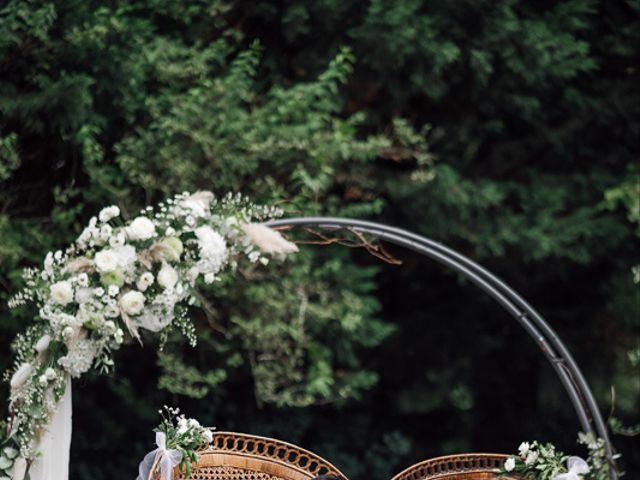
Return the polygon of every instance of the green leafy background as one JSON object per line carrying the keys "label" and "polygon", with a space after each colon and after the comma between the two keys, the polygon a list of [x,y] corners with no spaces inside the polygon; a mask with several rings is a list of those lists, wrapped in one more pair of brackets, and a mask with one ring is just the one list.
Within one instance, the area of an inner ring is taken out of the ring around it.
{"label": "green leafy background", "polygon": [[[67,246],[102,206],[116,203],[129,218],[141,207],[183,190],[239,191],[258,202],[277,203],[290,215],[321,214],[367,218],[401,226],[446,243],[495,271],[529,299],[559,332],[582,367],[606,416],[613,408],[614,440],[631,479],[640,469],[633,431],[640,412],[640,266],[639,91],[640,2],[583,0],[547,1],[306,0],[296,1],[136,0],[121,2],[7,0],[0,5],[0,301],[19,289],[21,267],[40,264],[47,251]],[[327,457],[352,478],[386,479],[412,463],[438,454],[473,451],[512,452],[521,440],[535,438],[581,453],[573,441],[579,427],[563,389],[534,343],[494,304],[457,276],[410,253],[390,248],[403,266],[386,265],[361,250],[335,246],[303,246],[300,254],[283,263],[239,272],[205,291],[206,308],[192,311],[201,338],[195,351],[175,337],[158,357],[153,338],[121,350],[115,376],[75,381],[72,478],[97,480],[135,474],[137,463],[150,448],[158,408],[167,402],[217,428],[274,436],[301,445]],[[34,311],[0,309],[0,368],[11,368],[10,339],[27,325]]]}

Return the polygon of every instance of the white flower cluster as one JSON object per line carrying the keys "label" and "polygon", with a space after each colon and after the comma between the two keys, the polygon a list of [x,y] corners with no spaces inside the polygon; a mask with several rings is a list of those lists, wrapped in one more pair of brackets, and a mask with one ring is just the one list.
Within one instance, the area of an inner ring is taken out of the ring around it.
{"label": "white flower cluster", "polygon": [[121,219],[119,207],[106,207],[92,218],[75,243],[66,250],[47,254],[42,270],[29,270],[25,274],[27,288],[8,302],[11,308],[33,304],[38,308],[38,323],[16,340],[18,358],[11,382],[11,408],[9,423],[19,418],[12,438],[22,458],[32,459],[35,454],[32,440],[49,419],[36,405],[54,404],[62,396],[66,376],[79,377],[94,367],[106,373],[113,365],[112,353],[124,342],[126,332],[141,342],[141,329],[159,333],[176,325],[186,334],[193,331],[185,315],[187,305],[196,303],[195,288],[199,282],[214,283],[224,269],[234,269],[242,256],[253,262],[267,263],[269,256],[282,257],[298,249],[272,229],[250,222],[279,215],[276,209],[255,206],[238,196],[229,196],[217,201],[211,192],[181,193],[155,208],[148,207],[128,224]]}
{"label": "white flower cluster", "polygon": [[553,444],[542,444],[536,441],[521,443],[518,449],[518,455],[507,458],[499,472],[503,475],[514,474],[523,478],[557,480],[584,480],[586,474],[592,474],[594,478],[603,479],[608,478],[610,465],[607,461],[603,441],[581,433],[579,437],[579,443],[587,444],[589,448],[589,456],[587,460],[574,456],[568,456],[557,450]]}
{"label": "white flower cluster", "polygon": [[[167,478],[173,479],[173,466],[177,466],[181,472],[186,472],[186,477],[190,478],[191,464],[198,462],[198,452],[211,446],[213,439],[212,429],[202,426],[196,419],[188,418],[177,408],[165,407],[157,412],[163,417],[159,426],[155,429],[156,435],[156,443],[162,450],[155,450],[146,455],[140,464],[138,480],[144,480],[152,473]],[[170,471],[164,471],[158,456],[166,454],[166,458],[171,460],[170,465]]]}
{"label": "white flower cluster", "polygon": [[[138,480],[150,479],[151,474],[164,478],[173,479],[173,467],[176,466],[189,479],[192,465],[199,460],[198,452],[206,448],[210,448],[213,441],[213,434],[212,429],[202,426],[195,418],[188,418],[180,414],[180,408],[165,407],[157,412],[163,417],[159,425],[154,429],[156,433],[156,443],[159,448],[147,454],[138,467]],[[165,462],[157,461],[163,457],[170,461],[165,468]]]}
{"label": "white flower cluster", "polygon": [[[513,472],[519,464],[524,468],[530,467],[533,468],[538,460],[540,453],[537,442],[531,444],[528,442],[522,442],[518,448],[519,457],[509,457],[505,462],[503,467],[505,472]],[[554,454],[555,454],[555,451],[549,451]]]}
{"label": "white flower cluster", "polygon": [[183,415],[178,417],[177,427],[176,431],[177,435],[185,435],[191,437],[195,435],[199,436],[202,443],[210,444],[213,440],[213,434],[210,429],[202,427],[196,419],[191,418],[187,418]]}

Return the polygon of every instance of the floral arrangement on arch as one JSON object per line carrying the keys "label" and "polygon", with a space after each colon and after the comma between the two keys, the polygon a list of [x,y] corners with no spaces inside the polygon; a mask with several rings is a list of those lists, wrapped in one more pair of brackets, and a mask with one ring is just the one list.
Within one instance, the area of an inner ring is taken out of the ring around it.
{"label": "floral arrangement on arch", "polygon": [[27,269],[24,273],[26,288],[10,300],[9,307],[34,306],[37,310],[34,323],[14,340],[15,367],[4,375],[10,384],[10,403],[5,432],[0,432],[0,478],[24,479],[37,454],[38,443],[58,403],[63,396],[69,378],[77,378],[92,369],[108,374],[114,365],[113,354],[123,343],[126,334],[141,342],[140,329],[159,334],[165,340],[170,329],[179,329],[194,346],[196,339],[194,327],[186,314],[188,306],[197,304],[196,286],[200,281],[209,284],[216,281],[222,271],[235,269],[241,258],[266,264],[271,257],[281,258],[297,250],[296,245],[283,238],[278,232],[256,222],[282,215],[278,208],[255,206],[240,196],[228,196],[217,200],[210,191],[191,194],[185,192],[154,207],[148,207],[129,223],[124,221],[117,206],[105,207],[89,224],[73,244],[65,250],[47,254],[42,269]]}
{"label": "floral arrangement on arch", "polygon": [[[518,449],[518,455],[510,456],[499,471],[500,475],[512,475],[529,480],[608,480],[611,466],[607,457],[604,440],[597,438],[590,434],[580,433],[578,437],[578,443],[586,446],[589,453],[586,460],[576,456],[569,456],[557,450],[555,446],[549,443],[543,444],[537,441],[521,443]],[[614,455],[614,459],[620,456]]]}

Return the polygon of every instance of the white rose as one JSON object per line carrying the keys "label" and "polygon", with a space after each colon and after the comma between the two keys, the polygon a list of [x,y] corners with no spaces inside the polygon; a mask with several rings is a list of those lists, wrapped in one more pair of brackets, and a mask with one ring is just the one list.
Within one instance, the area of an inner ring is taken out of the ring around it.
{"label": "white rose", "polygon": [[115,206],[110,206],[102,209],[99,214],[99,220],[104,223],[120,215],[120,211],[119,207]]}
{"label": "white rose", "polygon": [[69,326],[68,326],[63,329],[62,334],[63,338],[68,341],[75,335],[75,331],[73,327]]}
{"label": "white rose", "polygon": [[110,285],[107,292],[109,296],[116,296],[119,292],[120,288],[116,285]]}
{"label": "white rose", "polygon": [[109,240],[109,242],[110,246],[115,247],[120,247],[124,245],[126,239],[124,233],[120,232],[112,236]]}
{"label": "white rose", "polygon": [[153,284],[154,278],[153,274],[150,272],[144,272],[138,279],[136,283],[137,288],[141,291],[144,292],[147,288]]}
{"label": "white rose", "polygon": [[113,251],[117,258],[118,264],[123,267],[125,267],[132,263],[136,260],[136,251],[134,247],[130,245],[125,245],[118,247],[114,248]]}
{"label": "white rose", "polygon": [[24,480],[26,472],[27,466],[27,461],[22,457],[18,457],[14,462],[11,476],[12,480]]}
{"label": "white rose", "polygon": [[38,382],[42,385],[46,385],[48,384],[48,380],[46,376],[46,375],[42,374],[44,375],[40,375]]}
{"label": "white rose", "polygon": [[106,249],[96,253],[94,260],[97,269],[101,272],[109,272],[113,271],[117,269],[119,265],[119,259],[114,250]]}
{"label": "white rose", "polygon": [[196,266],[192,266],[194,267],[189,268],[186,275],[188,280],[192,283],[195,282],[195,281],[200,274],[200,269]]}
{"label": "white rose", "polygon": [[143,310],[145,302],[145,296],[140,292],[135,290],[131,290],[125,294],[121,297],[120,302],[121,307],[124,312],[130,315],[137,315]]}
{"label": "white rose", "polygon": [[200,191],[191,195],[187,198],[181,202],[181,207],[189,211],[194,215],[198,217],[202,217],[207,213],[210,204],[214,197],[213,193],[206,191]]}
{"label": "white rose", "polygon": [[53,252],[48,252],[45,258],[44,263],[44,267],[46,271],[52,271],[52,268],[54,264]]}
{"label": "white rose", "polygon": [[124,333],[122,329],[117,329],[113,336],[114,336],[114,340],[115,340],[117,344],[122,344],[124,339]]}
{"label": "white rose", "polygon": [[205,429],[203,433],[203,436],[207,443],[211,443],[213,440],[213,431],[212,433],[209,429]]}
{"label": "white rose", "polygon": [[138,217],[133,220],[127,229],[126,228],[127,235],[130,239],[137,240],[146,240],[152,238],[155,234],[155,227],[152,221],[145,217]]}
{"label": "white rose", "polygon": [[529,466],[534,464],[537,460],[539,456],[538,452],[532,451],[530,451],[527,455],[525,460],[525,464]]}
{"label": "white rose", "polygon": [[512,456],[505,461],[504,466],[505,471],[510,472],[515,468],[515,460]]}
{"label": "white rose", "polygon": [[187,431],[189,427],[188,425],[188,421],[183,417],[179,419],[178,424],[178,428],[177,432],[178,434],[182,434],[186,432]]}
{"label": "white rose", "polygon": [[37,341],[34,347],[37,353],[43,353],[48,349],[51,339],[50,335],[46,334],[45,334]]}
{"label": "white rose", "polygon": [[527,442],[522,442],[518,448],[520,456],[524,457],[525,456],[526,456],[530,448],[530,444]]}
{"label": "white rose", "polygon": [[91,228],[87,227],[81,233],[78,237],[76,241],[80,244],[86,244],[91,238],[93,233]]}
{"label": "white rose", "polygon": [[174,287],[178,280],[178,274],[176,270],[172,266],[167,263],[163,263],[163,265],[157,276],[157,281],[164,289]]}
{"label": "white rose", "polygon": [[90,301],[93,295],[93,289],[89,288],[81,288],[76,291],[75,298],[76,303],[81,304],[82,304],[86,303]]}
{"label": "white rose", "polygon": [[207,258],[223,258],[226,254],[226,243],[223,237],[209,226],[205,225],[194,230],[197,238],[201,256]]}
{"label": "white rose", "polygon": [[46,369],[44,374],[49,381],[53,380],[57,377],[57,373],[56,372],[53,368],[50,367]]}
{"label": "white rose", "polygon": [[31,375],[33,371],[33,367],[30,363],[26,362],[21,365],[16,371],[13,375],[10,381],[11,390],[15,390],[21,387],[28,380]]}
{"label": "white rose", "polygon": [[65,305],[71,302],[74,297],[73,293],[73,289],[70,283],[66,281],[60,281],[50,286],[50,292],[51,298],[54,302],[58,304]]}
{"label": "white rose", "polygon": [[70,327],[78,328],[82,326],[83,322],[81,318],[76,314],[74,317],[74,315],[64,314],[63,320],[65,325],[72,326]]}
{"label": "white rose", "polygon": [[110,238],[113,232],[113,228],[110,225],[106,224],[108,225],[104,225],[100,228],[99,235],[102,240],[105,241]]}

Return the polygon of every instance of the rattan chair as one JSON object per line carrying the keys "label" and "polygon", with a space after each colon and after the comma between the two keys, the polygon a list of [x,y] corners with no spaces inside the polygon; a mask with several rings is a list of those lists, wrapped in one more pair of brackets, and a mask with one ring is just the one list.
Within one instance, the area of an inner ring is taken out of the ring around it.
{"label": "rattan chair", "polygon": [[[190,480],[310,480],[319,475],[334,475],[340,479],[347,480],[345,476],[332,464],[319,456],[292,444],[275,439],[231,432],[215,432],[211,449],[199,452],[199,462],[194,466]],[[396,480],[519,480],[516,476],[499,476],[496,472],[504,463],[508,456],[499,454],[464,454],[438,457],[421,462],[409,467],[391,479]],[[180,473],[176,471],[175,479],[181,479]],[[158,480],[152,474],[148,480]]]}
{"label": "rattan chair", "polygon": [[463,454],[457,455],[443,456],[421,462],[409,467],[391,479],[394,480],[489,480],[498,479],[507,480],[511,479],[514,480],[518,477],[510,477],[498,475],[495,470],[500,468],[508,457],[507,455],[493,454]]}
{"label": "rattan chair", "polygon": [[319,475],[328,474],[334,475],[341,479],[346,480],[345,476],[331,463],[316,455],[295,445],[269,438],[230,432],[215,432],[212,446],[213,448],[199,453],[200,458],[191,475],[190,480],[309,480]]}

